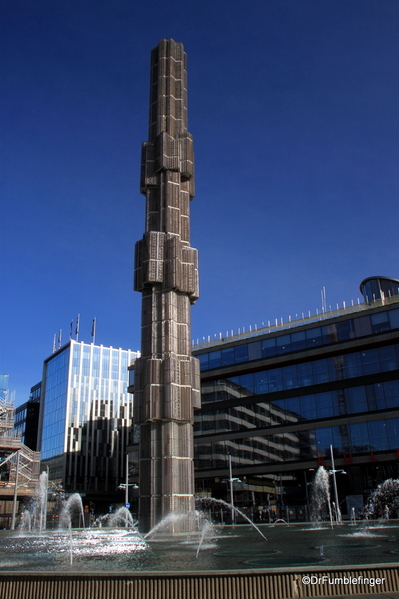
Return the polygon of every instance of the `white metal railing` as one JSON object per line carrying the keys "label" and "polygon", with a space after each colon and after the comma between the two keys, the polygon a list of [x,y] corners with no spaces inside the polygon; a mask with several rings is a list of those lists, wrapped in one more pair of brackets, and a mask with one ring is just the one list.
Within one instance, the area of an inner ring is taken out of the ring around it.
{"label": "white metal railing", "polygon": [[197,351],[203,349],[210,348],[214,346],[248,339],[282,330],[291,329],[305,325],[329,320],[340,316],[354,314],[371,309],[393,304],[399,303],[399,295],[395,295],[384,299],[373,300],[372,302],[355,304],[348,306],[344,303],[343,308],[327,311],[317,313],[313,315],[304,316],[300,319],[290,320],[286,321],[275,319],[275,324],[268,323],[268,326],[256,327],[247,331],[240,332],[236,334],[216,337],[212,339],[209,335],[206,341],[198,342],[192,341],[192,350]]}

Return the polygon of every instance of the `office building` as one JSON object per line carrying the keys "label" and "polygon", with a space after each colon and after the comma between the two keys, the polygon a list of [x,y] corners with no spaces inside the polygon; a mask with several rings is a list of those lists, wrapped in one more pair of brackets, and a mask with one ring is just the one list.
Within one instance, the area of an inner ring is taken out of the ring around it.
{"label": "office building", "polygon": [[[399,477],[399,311],[398,280],[373,277],[362,282],[365,302],[314,316],[195,345],[192,353],[200,360],[202,408],[195,413],[194,444],[196,493],[228,499],[228,462],[230,454],[233,468],[235,501],[255,509],[271,505],[275,516],[303,519],[308,517],[311,483],[320,464],[331,472],[331,447],[336,469],[345,473],[336,473],[339,501],[344,515],[353,505],[360,512],[370,492],[385,479]],[[134,390],[133,369],[129,389]],[[137,455],[137,445],[132,445],[133,456]]]}
{"label": "office building", "polygon": [[14,414],[14,423],[13,434],[20,438],[22,443],[32,450],[37,451],[38,432],[39,412],[40,408],[41,382],[31,388],[29,400],[15,409]]}
{"label": "office building", "polygon": [[45,360],[43,370],[39,432],[39,445],[41,453],[41,467],[49,469],[49,480],[58,483],[68,492],[78,492],[97,503],[110,504],[124,501],[124,495],[117,487],[125,482],[126,450],[128,437],[132,422],[132,398],[127,392],[127,374],[128,364],[139,355],[132,351],[94,345],[71,340]]}
{"label": "office building", "polygon": [[347,472],[336,476],[341,507],[345,513],[352,500],[359,506],[366,501],[370,491],[387,478],[398,478],[399,472],[399,280],[371,277],[360,284],[366,303],[319,314],[313,317],[194,346],[194,353],[201,361],[202,408],[195,416],[195,470],[197,490],[207,490],[218,496],[226,492],[227,461],[231,454],[234,475],[242,481],[236,484],[237,499],[249,500],[248,490],[260,492],[257,503],[274,502],[282,515],[282,506],[292,506],[292,516],[306,517],[303,508],[309,501],[309,483],[320,464],[331,470],[331,445],[336,468]]}

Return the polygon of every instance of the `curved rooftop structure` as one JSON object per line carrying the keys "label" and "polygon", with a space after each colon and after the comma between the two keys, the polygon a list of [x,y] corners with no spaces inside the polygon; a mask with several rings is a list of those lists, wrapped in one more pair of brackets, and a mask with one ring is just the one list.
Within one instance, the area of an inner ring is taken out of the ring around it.
{"label": "curved rooftop structure", "polygon": [[366,302],[371,302],[375,300],[382,299],[395,295],[399,295],[399,279],[389,278],[391,277],[376,276],[370,277],[363,280],[360,285],[360,290]]}

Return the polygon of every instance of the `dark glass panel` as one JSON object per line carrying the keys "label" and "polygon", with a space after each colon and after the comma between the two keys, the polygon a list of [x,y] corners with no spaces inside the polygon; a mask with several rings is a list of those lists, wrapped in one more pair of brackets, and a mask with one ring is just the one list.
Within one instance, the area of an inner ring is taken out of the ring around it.
{"label": "dark glass panel", "polygon": [[396,370],[398,366],[397,361],[396,355],[395,346],[387,346],[378,349],[378,353],[381,371],[389,371]]}
{"label": "dark glass panel", "polygon": [[228,394],[227,389],[226,379],[220,379],[215,381],[214,382],[214,391],[215,401],[224,401],[230,398]]}
{"label": "dark glass panel", "polygon": [[316,395],[316,399],[317,411],[318,418],[324,418],[329,417],[334,415],[334,410],[331,399],[331,392],[326,392],[322,393]]}
{"label": "dark glass panel", "polygon": [[313,373],[312,364],[308,362],[297,364],[297,374],[299,386],[308,386],[313,384]]}
{"label": "dark glass panel", "polygon": [[371,323],[370,316],[362,316],[364,317],[355,318],[353,321],[355,330],[355,334],[357,338],[369,335],[373,334],[372,333]]}
{"label": "dark glass panel", "polygon": [[338,340],[341,341],[347,340],[351,339],[355,337],[355,333],[354,329],[353,320],[349,320],[337,323],[336,322]]}
{"label": "dark glass panel", "polygon": [[389,321],[387,312],[379,312],[371,315],[371,321],[372,331],[374,334],[386,331],[390,329]]}
{"label": "dark glass panel", "polygon": [[323,329],[327,328],[327,334],[329,341],[329,343],[334,343],[338,341],[338,335],[337,328],[336,324],[329,324],[331,325],[326,325]]}
{"label": "dark glass panel", "polygon": [[379,279],[373,279],[371,280],[366,282],[363,288],[363,294],[365,298],[366,302],[371,302],[375,300],[376,299],[380,299],[380,292]]}
{"label": "dark glass panel", "polygon": [[229,399],[234,399],[238,397],[241,397],[241,393],[239,383],[239,377],[232,377],[228,379],[226,379],[226,386],[227,394]]}
{"label": "dark glass panel", "polygon": [[[387,408],[392,408],[399,407],[399,383],[398,379],[393,381],[388,381],[383,383],[385,394],[385,400]],[[398,448],[399,446],[399,438],[398,440]]]}
{"label": "dark glass panel", "polygon": [[387,431],[389,446],[390,449],[399,449],[399,418],[386,419]]}
{"label": "dark glass panel", "polygon": [[366,387],[368,398],[369,410],[382,409],[386,409],[385,394],[385,383],[379,383],[374,385],[370,385]]}
{"label": "dark glass panel", "polygon": [[245,345],[240,345],[235,347],[235,363],[239,363],[243,362],[248,361],[248,348],[247,344],[243,344]]}
{"label": "dark glass panel", "polygon": [[215,416],[215,420],[216,430],[219,432],[225,431],[226,432],[230,430],[229,423],[229,422],[227,418],[226,410],[217,410]]}
{"label": "dark glass panel", "polygon": [[288,366],[281,369],[282,371],[283,385],[284,389],[291,389],[296,388],[298,387],[297,374],[297,370],[295,365],[291,365],[293,366]]}
{"label": "dark glass panel", "polygon": [[356,352],[357,353],[348,354],[344,356],[345,372],[345,378],[352,378],[360,376],[363,374],[362,366],[362,362],[360,353]]}
{"label": "dark glass panel", "polygon": [[285,400],[276,400],[270,403],[273,407],[271,411],[271,414],[274,421],[273,424],[284,422],[285,422]]}
{"label": "dark glass panel", "polygon": [[268,381],[267,376],[265,372],[259,372],[254,374],[255,393],[260,394],[267,393],[269,389],[268,388]]}
{"label": "dark glass panel", "polygon": [[215,401],[214,388],[214,382],[212,381],[206,381],[201,384],[201,393],[202,403],[207,403]]}
{"label": "dark glass panel", "polygon": [[333,439],[334,455],[340,455],[351,452],[350,435],[348,425],[344,424],[342,425],[333,427]]}
{"label": "dark glass panel", "polygon": [[[297,420],[301,420],[301,416],[300,415],[301,411],[300,404],[300,400],[297,396],[293,398],[289,398],[285,400],[285,408],[286,412],[290,413],[290,417],[289,418],[290,422],[295,422],[296,419]],[[295,420],[292,420],[292,416],[294,416]]]}
{"label": "dark glass panel", "polygon": [[242,393],[246,394],[245,395],[245,396],[254,394],[254,379],[253,374],[246,374],[240,376],[240,384],[242,388]]}
{"label": "dark glass panel", "polygon": [[224,467],[226,464],[226,453],[225,444],[223,441],[219,441],[212,444],[212,452],[213,466],[216,467]]}
{"label": "dark glass panel", "polygon": [[318,456],[328,456],[329,458],[330,452],[330,446],[333,442],[333,433],[331,427],[324,428],[315,430],[315,434],[317,451]]}
{"label": "dark glass panel", "polygon": [[380,368],[378,358],[378,354],[377,350],[372,349],[361,352],[361,356],[363,371],[364,374],[373,374],[379,372]]}
{"label": "dark glass panel", "polygon": [[325,345],[331,343],[330,336],[330,327],[328,326],[322,326],[321,329],[321,336],[322,344]]}
{"label": "dark glass panel", "polygon": [[345,395],[348,401],[348,406],[351,414],[352,413],[364,412],[368,410],[368,405],[365,387],[359,386],[360,387],[349,388],[345,390]]}
{"label": "dark glass panel", "polygon": [[308,431],[303,431],[298,433],[299,440],[300,458],[305,459],[316,458],[317,456],[316,443],[313,429]]}
{"label": "dark glass panel", "polygon": [[281,391],[283,387],[282,384],[282,376],[281,369],[273,369],[268,371],[269,391],[269,392],[273,393],[271,392]]}
{"label": "dark glass panel", "polygon": [[214,431],[216,426],[215,421],[215,415],[213,411],[203,411],[202,414],[202,428],[203,432]]}
{"label": "dark glass panel", "polygon": [[388,312],[389,319],[390,323],[390,327],[391,329],[395,329],[399,328],[399,309],[395,309]]}
{"label": "dark glass panel", "polygon": [[270,425],[270,417],[271,403],[261,403],[259,404],[254,404],[253,408],[256,415],[256,426],[261,427]]}
{"label": "dark glass panel", "polygon": [[218,351],[214,351],[209,353],[209,369],[217,368],[221,366],[221,352],[219,349]]}
{"label": "dark glass panel", "polygon": [[317,328],[310,329],[306,331],[307,348],[311,348],[316,347],[320,345],[322,345],[322,335],[321,328],[319,327],[315,327]]}
{"label": "dark glass panel", "polygon": [[200,354],[196,356],[199,359],[200,363],[200,369],[203,370],[207,370],[209,367],[209,354],[207,353],[205,354]]}
{"label": "dark glass panel", "polygon": [[336,391],[332,392],[333,396],[334,405],[336,406],[335,410],[335,414],[340,415],[345,415],[350,413],[349,401],[345,395],[345,390],[341,388]]}
{"label": "dark glass panel", "polygon": [[322,360],[318,360],[313,363],[313,375],[314,383],[317,384],[322,383],[329,382],[330,379],[329,374],[329,366],[328,359],[324,359]]}
{"label": "dark glass panel", "polygon": [[329,359],[329,372],[330,380],[341,380],[345,378],[344,358],[341,354],[333,357]]}
{"label": "dark glass panel", "polygon": [[276,347],[277,355],[278,355],[291,352],[291,342],[290,335],[286,334],[288,335],[283,335],[276,338]]}
{"label": "dark glass panel", "polygon": [[256,360],[262,358],[262,346],[261,341],[257,341],[257,342],[248,343],[248,359],[249,361]]}
{"label": "dark glass panel", "polygon": [[306,338],[305,331],[299,331],[301,332],[292,333],[291,336],[291,343],[292,351],[297,351],[302,350],[306,348]]}
{"label": "dark glass panel", "polygon": [[262,357],[271,357],[276,355],[276,343],[275,338],[268,338],[270,339],[266,339],[262,340]]}
{"label": "dark glass panel", "polygon": [[221,350],[221,352],[222,366],[234,364],[234,359],[235,361],[234,354],[234,347],[230,347],[232,348],[228,348]]}
{"label": "dark glass panel", "polygon": [[301,407],[300,411],[302,416],[306,419],[310,420],[317,419],[317,415],[316,400],[315,395],[306,395],[301,397],[300,400]]}
{"label": "dark glass panel", "polygon": [[353,452],[356,453],[368,452],[370,449],[368,432],[367,423],[356,423],[348,425],[351,439],[352,449]]}
{"label": "dark glass panel", "polygon": [[240,422],[239,417],[237,414],[237,410],[234,408],[229,408],[227,411],[230,429],[231,430],[238,430],[240,427]]}
{"label": "dark glass panel", "polygon": [[377,421],[369,422],[368,421],[369,437],[371,445],[371,449],[375,451],[380,451],[385,450],[389,448],[386,421],[384,420]]}
{"label": "dark glass panel", "polygon": [[198,461],[198,467],[199,469],[212,467],[212,447],[211,443],[207,444],[202,443],[197,445]]}

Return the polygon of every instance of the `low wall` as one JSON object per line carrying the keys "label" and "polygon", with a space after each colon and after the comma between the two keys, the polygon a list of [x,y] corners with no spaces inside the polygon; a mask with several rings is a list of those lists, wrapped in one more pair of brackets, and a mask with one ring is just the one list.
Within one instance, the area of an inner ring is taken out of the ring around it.
{"label": "low wall", "polygon": [[175,573],[152,572],[142,573],[66,573],[0,572],[0,599],[297,599],[303,597],[309,597],[343,595],[362,595],[376,593],[399,592],[399,568],[395,565],[384,565],[375,567],[325,568],[283,571],[277,570],[269,570]]}

